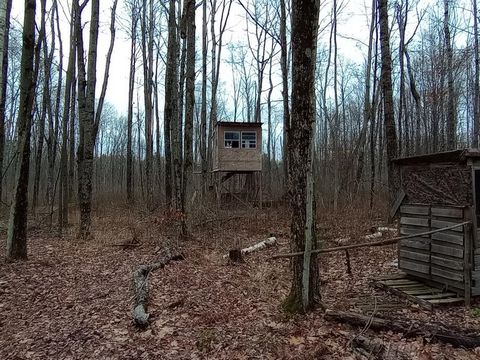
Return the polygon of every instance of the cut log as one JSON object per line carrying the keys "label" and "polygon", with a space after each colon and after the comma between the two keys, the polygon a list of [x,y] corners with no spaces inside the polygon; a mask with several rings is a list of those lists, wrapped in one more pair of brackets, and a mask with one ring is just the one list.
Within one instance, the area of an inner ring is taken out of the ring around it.
{"label": "cut log", "polygon": [[276,244],[277,241],[275,237],[269,237],[269,238],[256,244],[241,250],[242,255],[245,255],[256,251],[261,250]]}
{"label": "cut log", "polygon": [[368,325],[368,329],[376,330],[391,331],[399,333],[403,333],[405,337],[415,337],[419,336],[430,339],[432,341],[448,343],[456,347],[475,348],[480,346],[480,334],[476,331],[447,326],[443,324],[427,324],[414,321],[406,321],[368,316],[351,312],[347,312],[327,310],[325,314],[325,320],[347,323],[356,326],[364,327]]}
{"label": "cut log", "polygon": [[184,259],[183,255],[179,254],[172,255],[167,249],[166,253],[159,261],[149,265],[141,265],[133,274],[134,296],[134,302],[133,319],[136,326],[144,328],[149,325],[149,315],[147,312],[148,290],[148,277],[151,272],[157,269],[162,268],[171,261],[182,260]]}
{"label": "cut log", "polygon": [[[241,256],[243,256],[253,252],[267,248],[276,244],[277,241],[275,237],[269,237],[269,238],[251,246],[240,250]],[[231,257],[231,252],[234,251],[239,251],[234,249],[235,250],[230,250],[228,255],[225,255],[222,257],[227,258]]]}
{"label": "cut log", "polygon": [[233,262],[243,262],[243,258],[242,253],[240,249],[233,249],[229,251],[229,259]]}

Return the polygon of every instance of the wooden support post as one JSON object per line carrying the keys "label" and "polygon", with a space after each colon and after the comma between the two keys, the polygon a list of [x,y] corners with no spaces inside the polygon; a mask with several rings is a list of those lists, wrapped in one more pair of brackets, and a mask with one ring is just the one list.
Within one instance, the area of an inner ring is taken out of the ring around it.
{"label": "wooden support post", "polygon": [[218,209],[220,209],[221,205],[221,178],[219,173],[218,172],[214,174],[214,183],[217,206]]}
{"label": "wooden support post", "polygon": [[[471,267],[473,257],[472,255],[473,251],[472,240],[472,223],[464,225],[464,293],[465,305],[468,309],[470,307],[471,299],[471,289],[472,285],[471,276],[472,276]],[[464,219],[469,220],[471,213],[467,208],[464,213]]]}
{"label": "wooden support post", "polygon": [[260,170],[259,175],[259,208],[262,209],[263,203],[263,193],[262,186],[263,188],[262,177],[262,173]]}

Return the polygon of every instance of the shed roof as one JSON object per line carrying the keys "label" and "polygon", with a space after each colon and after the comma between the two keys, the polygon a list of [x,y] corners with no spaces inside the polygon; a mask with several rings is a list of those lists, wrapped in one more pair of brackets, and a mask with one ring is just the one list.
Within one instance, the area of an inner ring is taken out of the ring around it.
{"label": "shed roof", "polygon": [[262,123],[256,122],[236,122],[222,121],[218,121],[217,124],[217,126],[232,126],[251,127],[261,127],[262,125]]}
{"label": "shed roof", "polygon": [[467,159],[472,158],[480,159],[480,149],[476,148],[472,148],[468,149],[461,149],[442,152],[439,152],[421,155],[412,156],[397,158],[393,159],[393,163],[397,165],[413,165],[417,164],[440,163],[463,163],[467,161]]}

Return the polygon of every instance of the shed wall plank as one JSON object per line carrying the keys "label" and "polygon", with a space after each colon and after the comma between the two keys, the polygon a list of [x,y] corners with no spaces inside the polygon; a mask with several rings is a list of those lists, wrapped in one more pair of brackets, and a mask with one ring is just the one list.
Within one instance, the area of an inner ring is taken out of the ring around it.
{"label": "shed wall plank", "polygon": [[440,207],[432,207],[431,212],[431,216],[445,217],[459,219],[463,219],[463,209],[461,208],[452,208],[444,207],[446,208]]}
{"label": "shed wall plank", "polygon": [[464,265],[462,260],[458,260],[448,259],[444,257],[436,256],[431,255],[431,260],[432,264],[434,264],[449,268],[453,270],[459,270],[463,271]]}
{"label": "shed wall plank", "polygon": [[455,248],[436,244],[432,244],[431,247],[432,253],[434,253],[446,255],[459,258],[463,258],[463,249]]}
{"label": "shed wall plank", "polygon": [[400,259],[399,264],[399,268],[403,269],[416,271],[416,272],[425,274],[429,274],[430,270],[430,266],[428,264],[418,263],[412,261],[408,261],[403,259]]}
{"label": "shed wall plank", "polygon": [[400,224],[405,225],[410,225],[428,227],[429,225],[429,219],[425,218],[421,218],[409,217],[402,216],[400,220]]}

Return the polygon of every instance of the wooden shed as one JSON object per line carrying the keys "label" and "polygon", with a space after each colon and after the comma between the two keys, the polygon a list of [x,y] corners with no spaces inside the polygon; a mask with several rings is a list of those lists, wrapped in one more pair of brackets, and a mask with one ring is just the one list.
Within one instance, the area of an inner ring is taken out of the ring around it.
{"label": "wooden shed", "polygon": [[465,298],[465,302],[469,304],[471,296],[480,295],[480,237],[477,232],[477,225],[480,214],[480,149],[464,149],[395,159],[400,190],[397,200],[400,213],[400,235],[410,235],[453,226],[466,222],[470,222],[462,226],[424,236],[415,237],[399,242],[399,268],[410,275],[446,291],[452,291]]}
{"label": "wooden shed", "polygon": [[230,122],[223,121],[216,124],[213,142],[213,172],[255,172],[262,171],[262,123]]}

